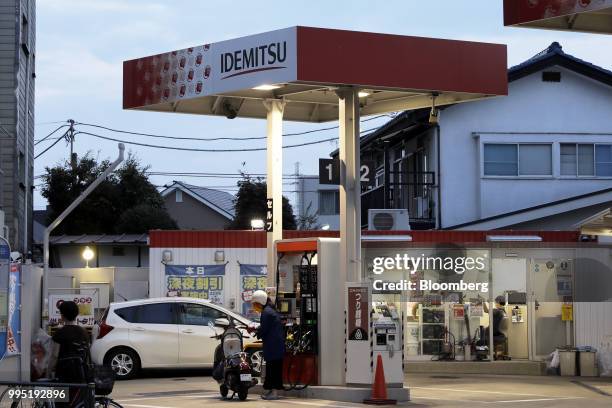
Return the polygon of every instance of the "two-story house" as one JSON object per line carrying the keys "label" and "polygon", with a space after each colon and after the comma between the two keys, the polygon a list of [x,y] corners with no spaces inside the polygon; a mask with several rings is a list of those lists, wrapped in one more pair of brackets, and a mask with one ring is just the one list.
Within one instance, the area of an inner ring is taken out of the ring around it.
{"label": "two-story house", "polygon": [[218,190],[189,184],[179,181],[175,181],[170,185],[166,186],[160,193],[164,199],[164,203],[169,215],[176,221],[179,229],[192,230],[224,230],[233,219],[235,214],[234,207],[235,196],[227,192]]}
{"label": "two-story house", "polygon": [[375,208],[409,209],[411,228],[416,229],[471,229],[478,230],[508,228],[517,229],[573,229],[579,222],[612,206],[612,72],[565,53],[559,43],[553,43],[543,51],[521,64],[508,69],[509,95],[503,97],[444,107],[440,113],[438,125],[429,123],[429,109],[403,112],[374,132],[361,138],[361,159],[375,161],[377,168],[376,187],[362,194],[362,225],[367,227],[367,210]]}

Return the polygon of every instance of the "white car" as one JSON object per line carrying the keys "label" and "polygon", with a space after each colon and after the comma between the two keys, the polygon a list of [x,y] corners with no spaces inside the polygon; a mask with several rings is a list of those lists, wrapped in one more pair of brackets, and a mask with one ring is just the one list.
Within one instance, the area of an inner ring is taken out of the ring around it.
{"label": "white car", "polygon": [[[95,364],[111,366],[115,370],[117,379],[126,379],[133,378],[141,368],[209,368],[213,366],[214,351],[220,340],[213,338],[215,331],[207,324],[219,318],[231,318],[246,326],[254,324],[250,320],[221,306],[200,299],[176,297],[167,297],[136,300],[110,304],[100,321],[94,326],[91,353],[92,359]],[[243,340],[245,345],[256,342],[256,338],[243,330]],[[253,347],[250,352],[257,354],[253,357],[253,363],[261,359],[261,351],[259,347]]]}

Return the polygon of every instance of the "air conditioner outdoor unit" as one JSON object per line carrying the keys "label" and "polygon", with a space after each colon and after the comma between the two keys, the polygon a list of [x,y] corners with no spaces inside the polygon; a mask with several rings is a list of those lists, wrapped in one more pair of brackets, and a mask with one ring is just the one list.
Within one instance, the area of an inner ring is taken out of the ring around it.
{"label": "air conditioner outdoor unit", "polygon": [[410,230],[409,214],[407,209],[368,209],[368,229],[372,231],[406,230]]}

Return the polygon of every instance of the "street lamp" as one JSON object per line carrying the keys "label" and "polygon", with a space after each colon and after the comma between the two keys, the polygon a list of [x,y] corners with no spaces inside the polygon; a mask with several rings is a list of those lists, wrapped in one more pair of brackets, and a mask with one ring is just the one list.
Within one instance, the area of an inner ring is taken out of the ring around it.
{"label": "street lamp", "polygon": [[261,219],[252,219],[251,222],[251,226],[252,230],[263,230],[265,225],[263,220]]}
{"label": "street lamp", "polygon": [[88,246],[87,245],[82,253],[83,260],[84,259],[86,262],[86,268],[89,268],[89,261],[91,261],[94,257],[94,251]]}

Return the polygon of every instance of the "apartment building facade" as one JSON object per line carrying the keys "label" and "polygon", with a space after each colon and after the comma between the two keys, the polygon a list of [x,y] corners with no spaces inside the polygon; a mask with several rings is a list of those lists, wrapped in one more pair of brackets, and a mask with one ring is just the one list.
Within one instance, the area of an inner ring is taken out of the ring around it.
{"label": "apartment building facade", "polygon": [[35,0],[3,0],[0,4],[0,212],[0,221],[4,220],[2,227],[2,233],[9,241],[13,250],[26,254],[31,248],[32,235],[34,135],[35,61],[35,44],[36,4]]}

